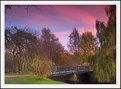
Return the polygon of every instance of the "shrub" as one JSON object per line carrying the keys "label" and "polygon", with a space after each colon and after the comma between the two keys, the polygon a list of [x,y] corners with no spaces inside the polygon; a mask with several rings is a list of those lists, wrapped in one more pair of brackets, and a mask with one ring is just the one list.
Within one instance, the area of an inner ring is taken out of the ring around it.
{"label": "shrub", "polygon": [[33,60],[32,65],[32,69],[31,69],[33,74],[37,76],[39,79],[44,78],[46,78],[48,75],[49,77],[49,75],[51,71],[51,69],[54,65],[55,64],[51,61],[46,59],[42,60],[37,58]]}

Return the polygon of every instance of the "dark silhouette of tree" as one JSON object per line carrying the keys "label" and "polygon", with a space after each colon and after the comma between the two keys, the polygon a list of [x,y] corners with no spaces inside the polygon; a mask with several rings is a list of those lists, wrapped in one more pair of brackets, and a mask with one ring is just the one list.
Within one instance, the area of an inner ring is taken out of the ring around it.
{"label": "dark silhouette of tree", "polygon": [[12,39],[12,35],[11,31],[7,28],[6,27],[5,34],[5,42],[6,48],[8,48],[12,45],[12,41],[11,43]]}
{"label": "dark silhouette of tree", "polygon": [[[97,33],[97,37],[98,37],[100,42],[100,46],[102,46],[106,44],[107,42],[106,38],[105,40],[107,34],[106,27],[104,23],[99,21],[96,21],[96,25]],[[105,35],[105,36],[104,37],[104,35]]]}
{"label": "dark silhouette of tree", "polygon": [[80,49],[79,50],[80,46],[80,38],[78,30],[75,28],[74,29],[72,32],[69,37],[70,39],[69,38],[69,43],[68,48],[69,46],[70,52],[71,52],[75,54],[78,54]]}
{"label": "dark silhouette of tree", "polygon": [[60,50],[64,50],[62,46],[59,42],[58,38],[56,38],[54,34],[51,33],[49,29],[43,28],[42,31],[41,39],[42,43],[43,50],[44,56],[44,58],[52,60],[56,63],[58,63],[59,53],[62,51]]}
{"label": "dark silhouette of tree", "polygon": [[[12,64],[10,65],[14,66],[12,68],[14,69],[10,69],[9,67],[10,66],[6,64],[6,67],[12,71],[13,72],[20,72],[20,71],[28,69],[26,63],[28,60],[32,60],[33,58],[37,56],[38,49],[37,46],[38,46],[37,41],[37,37],[32,34],[33,33],[27,32],[26,33],[26,29],[20,29],[15,27],[13,28],[8,29],[10,30],[6,29],[5,32],[5,41],[6,57],[6,61],[8,57],[6,56],[11,56]],[[11,31],[14,30],[14,32]]]}

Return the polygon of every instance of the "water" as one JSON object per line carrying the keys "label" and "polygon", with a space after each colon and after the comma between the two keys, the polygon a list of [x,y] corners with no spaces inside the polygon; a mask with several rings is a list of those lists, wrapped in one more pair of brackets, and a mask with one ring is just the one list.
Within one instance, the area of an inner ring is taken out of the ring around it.
{"label": "water", "polygon": [[50,76],[49,78],[53,80],[60,81],[71,84],[116,84],[115,80],[116,81],[115,79],[113,82],[110,82],[106,83],[108,82],[104,83],[101,83],[97,81],[97,79],[90,75],[94,75],[94,73],[92,72],[83,72],[85,73],[79,72],[81,73],[76,74],[76,78],[74,78],[75,74],[69,74],[54,76]]}
{"label": "water", "polygon": [[49,78],[53,80],[60,81],[71,84],[97,84],[98,83],[96,79],[93,78],[89,75],[92,73],[88,72],[90,73],[84,73],[76,74],[76,79],[73,78],[74,74],[69,74],[57,76],[50,76]]}

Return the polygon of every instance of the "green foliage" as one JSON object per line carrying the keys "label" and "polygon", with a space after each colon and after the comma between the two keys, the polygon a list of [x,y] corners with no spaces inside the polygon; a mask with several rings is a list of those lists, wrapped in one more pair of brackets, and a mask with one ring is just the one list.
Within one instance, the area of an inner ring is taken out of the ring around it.
{"label": "green foliage", "polygon": [[97,56],[96,59],[95,63],[96,65],[95,69],[97,78],[100,82],[117,82],[115,81],[116,77],[116,16],[115,18],[116,14],[116,7],[114,6],[110,6],[106,8],[106,13],[109,19],[108,20],[107,26],[105,26],[103,22],[98,21],[96,22],[97,34],[98,39],[99,37],[100,43],[101,44],[99,50],[96,55]]}
{"label": "green foliage", "polygon": [[95,48],[95,39],[91,32],[84,32],[81,36],[81,42],[80,47],[81,45],[81,51],[86,52],[90,52],[90,54],[94,54]]}
{"label": "green foliage", "polygon": [[71,55],[70,58],[71,60],[78,61],[81,59],[80,55],[76,54],[75,55]]}
{"label": "green foliage", "polygon": [[[74,29],[70,35],[69,38],[70,38],[69,42],[70,40],[70,44],[68,45],[71,53],[75,53],[69,57],[71,58],[69,59],[73,59],[73,63],[74,61],[78,62],[75,64],[79,64],[77,63],[82,64],[85,62],[88,62],[88,57],[94,55],[95,54],[96,42],[95,38],[91,32],[85,32],[81,35],[79,35],[79,33],[77,29],[75,27]],[[79,61],[80,59],[80,63]]]}
{"label": "green foliage", "polygon": [[35,58],[32,63],[32,70],[31,68],[32,73],[36,75],[39,79],[45,78],[51,73],[51,69],[54,65],[54,63],[52,61],[48,60],[41,60],[37,58]]}
{"label": "green foliage", "polygon": [[68,60],[68,65],[72,66],[73,65],[79,65],[80,63],[81,58],[80,55],[76,54],[72,54],[74,55],[70,55],[67,60]]}
{"label": "green foliage", "polygon": [[96,55],[92,55],[88,57],[88,62],[89,62],[91,67],[94,69],[95,67]]}
{"label": "green foliage", "polygon": [[40,79],[42,80],[35,78],[37,77],[31,76],[28,76],[24,77],[5,77],[5,84],[64,84],[64,82],[61,82],[52,80],[45,78],[47,79]]}
{"label": "green foliage", "polygon": [[116,74],[116,67],[114,62],[112,62],[110,58],[109,59],[107,55],[107,58],[104,54],[103,57],[100,52],[99,56],[100,55],[102,56],[96,59],[96,65],[95,69],[97,78],[99,81],[100,82],[110,82],[114,81],[116,77],[115,78]]}
{"label": "green foliage", "polygon": [[[13,72],[14,71],[13,58],[11,54],[7,53],[5,53],[5,65],[6,63],[5,68],[5,73]],[[11,71],[10,69],[11,67]]]}
{"label": "green foliage", "polygon": [[91,32],[84,32],[81,36],[81,40],[80,47],[81,51],[80,52],[81,60],[82,64],[84,62],[88,62],[89,57],[94,55],[95,54],[96,42],[94,37]]}

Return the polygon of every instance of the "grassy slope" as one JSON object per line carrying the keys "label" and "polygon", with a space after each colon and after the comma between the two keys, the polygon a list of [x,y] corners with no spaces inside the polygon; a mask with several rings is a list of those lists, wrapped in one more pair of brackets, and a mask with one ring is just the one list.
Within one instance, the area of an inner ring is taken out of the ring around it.
{"label": "grassy slope", "polygon": [[64,84],[64,82],[61,82],[48,79],[44,79],[40,80],[34,77],[28,76],[24,77],[5,77],[5,83],[8,84]]}

